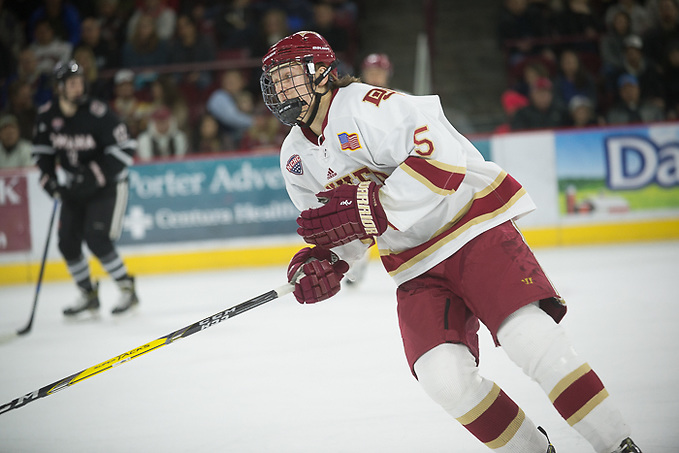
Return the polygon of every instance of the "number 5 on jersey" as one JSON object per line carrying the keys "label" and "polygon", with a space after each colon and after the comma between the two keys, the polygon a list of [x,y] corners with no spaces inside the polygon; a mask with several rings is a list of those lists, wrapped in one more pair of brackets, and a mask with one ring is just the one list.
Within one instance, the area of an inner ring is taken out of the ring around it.
{"label": "number 5 on jersey", "polygon": [[413,138],[415,145],[416,145],[414,149],[416,153],[424,157],[428,157],[433,153],[434,149],[434,145],[432,141],[427,138],[421,136],[427,132],[428,132],[428,126],[425,125],[416,129],[414,132]]}

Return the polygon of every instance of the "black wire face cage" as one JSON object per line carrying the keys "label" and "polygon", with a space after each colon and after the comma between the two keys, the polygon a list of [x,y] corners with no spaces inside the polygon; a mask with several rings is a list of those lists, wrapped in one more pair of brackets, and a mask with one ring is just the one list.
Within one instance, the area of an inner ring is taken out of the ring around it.
{"label": "black wire face cage", "polygon": [[[313,93],[314,83],[313,84],[314,67],[313,63],[309,62],[303,64],[294,62],[275,65],[263,73],[260,79],[260,84],[264,102],[271,112],[285,125],[292,126],[299,124],[301,120],[306,114],[311,105],[301,97],[304,95],[300,91],[300,87],[306,87],[304,92],[309,93]],[[293,75],[292,68],[302,64],[305,76],[302,78],[305,82],[290,86],[283,91],[278,91],[274,80],[279,81],[292,79]],[[286,96],[279,96],[283,94],[284,92]]]}

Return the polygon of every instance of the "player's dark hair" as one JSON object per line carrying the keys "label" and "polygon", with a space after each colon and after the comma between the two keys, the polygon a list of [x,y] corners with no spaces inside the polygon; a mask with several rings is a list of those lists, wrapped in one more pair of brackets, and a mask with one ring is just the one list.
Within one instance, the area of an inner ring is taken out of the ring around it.
{"label": "player's dark hair", "polygon": [[351,75],[347,74],[342,76],[338,79],[332,79],[330,82],[331,89],[342,88],[347,86],[353,83],[361,82],[360,79]]}
{"label": "player's dark hair", "polygon": [[[338,78],[331,74],[329,80],[329,87],[331,92],[333,89],[345,87],[353,83],[362,81],[358,78],[348,74],[342,76]],[[315,65],[317,73],[320,72],[320,67],[327,68],[328,65],[322,63]]]}

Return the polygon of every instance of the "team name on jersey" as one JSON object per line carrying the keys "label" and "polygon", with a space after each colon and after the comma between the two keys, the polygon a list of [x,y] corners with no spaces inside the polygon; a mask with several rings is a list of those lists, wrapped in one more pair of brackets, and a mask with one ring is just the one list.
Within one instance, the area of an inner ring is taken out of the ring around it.
{"label": "team name on jersey", "polygon": [[64,149],[68,151],[82,151],[96,148],[96,142],[91,134],[79,134],[73,135],[54,133],[50,133],[50,140],[54,149]]}
{"label": "team name on jersey", "polygon": [[377,88],[373,88],[364,96],[363,101],[371,103],[378,107],[381,102],[390,98],[393,95],[398,93],[390,89]]}
{"label": "team name on jersey", "polygon": [[389,175],[385,173],[375,171],[365,167],[363,167],[325,185],[327,190],[337,187],[343,184],[358,184],[362,182],[375,182],[382,185]]}

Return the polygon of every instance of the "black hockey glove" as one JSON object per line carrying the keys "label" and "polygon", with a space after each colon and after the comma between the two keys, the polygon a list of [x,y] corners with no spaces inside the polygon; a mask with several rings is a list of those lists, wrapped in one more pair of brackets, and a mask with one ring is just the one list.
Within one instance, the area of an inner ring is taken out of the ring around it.
{"label": "black hockey glove", "polygon": [[51,198],[56,199],[61,199],[64,189],[64,187],[60,185],[55,177],[47,174],[43,174],[40,179],[40,183],[43,188]]}
{"label": "black hockey glove", "polygon": [[84,199],[92,197],[92,196],[107,183],[104,175],[99,166],[96,162],[92,161],[86,166],[81,166],[74,172],[72,181],[68,192],[70,197],[78,199]]}

